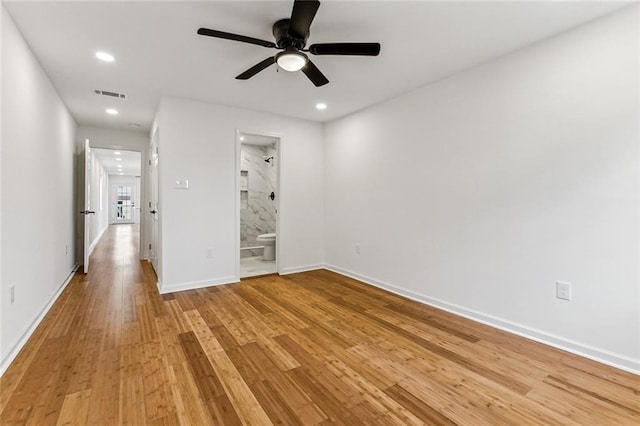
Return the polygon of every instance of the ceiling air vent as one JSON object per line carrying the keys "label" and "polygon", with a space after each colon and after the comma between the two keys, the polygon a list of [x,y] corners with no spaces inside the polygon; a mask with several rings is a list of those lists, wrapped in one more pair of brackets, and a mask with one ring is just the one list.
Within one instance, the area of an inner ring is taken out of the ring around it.
{"label": "ceiling air vent", "polygon": [[117,98],[126,99],[126,94],[108,91],[95,89],[94,92],[99,95],[108,96]]}

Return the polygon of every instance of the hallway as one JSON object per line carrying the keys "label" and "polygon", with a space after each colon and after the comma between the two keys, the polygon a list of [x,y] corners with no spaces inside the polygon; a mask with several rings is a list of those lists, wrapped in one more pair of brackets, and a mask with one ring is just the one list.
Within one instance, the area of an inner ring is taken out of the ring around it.
{"label": "hallway", "polygon": [[132,377],[130,382],[126,377],[131,371],[120,370],[120,359],[126,352],[128,342],[139,342],[143,326],[153,322],[148,310],[161,307],[155,286],[155,274],[148,263],[138,260],[139,224],[110,225],[91,255],[89,274],[77,273],[51,309],[21,352],[0,381],[1,424],[28,423],[45,424],[84,423],[101,424],[118,422],[120,385],[138,382],[141,388],[125,386],[123,397],[135,404],[137,398],[131,398],[127,391],[141,391],[142,382]]}
{"label": "hallway", "polygon": [[77,273],[0,381],[0,425],[21,424],[101,424],[183,424],[187,425],[350,424],[638,424],[640,414],[638,377],[418,303],[325,270],[244,280],[240,283],[164,295],[157,294],[155,274],[147,262],[138,260],[138,231],[134,224],[109,226],[92,255],[89,275]]}

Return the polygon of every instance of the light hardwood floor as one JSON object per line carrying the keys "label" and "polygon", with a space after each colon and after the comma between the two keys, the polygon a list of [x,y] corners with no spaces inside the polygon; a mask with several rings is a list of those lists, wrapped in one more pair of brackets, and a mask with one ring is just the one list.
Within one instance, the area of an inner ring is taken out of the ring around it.
{"label": "light hardwood floor", "polygon": [[146,262],[137,261],[137,232],[133,226],[111,226],[95,250],[89,275],[77,274],[0,381],[0,424],[182,424],[191,425],[346,424],[523,425],[527,424],[640,425],[640,377],[541,345],[420,304],[324,270],[291,275],[254,278],[235,284],[159,296],[155,286],[155,274]]}

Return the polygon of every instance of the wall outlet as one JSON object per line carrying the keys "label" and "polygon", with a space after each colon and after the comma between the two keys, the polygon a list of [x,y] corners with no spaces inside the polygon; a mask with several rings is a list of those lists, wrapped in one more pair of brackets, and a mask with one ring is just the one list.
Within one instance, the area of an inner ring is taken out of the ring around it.
{"label": "wall outlet", "polygon": [[65,245],[65,255],[68,255],[68,245]]}
{"label": "wall outlet", "polygon": [[10,303],[13,304],[15,300],[15,284],[11,284],[13,285],[10,285]]}
{"label": "wall outlet", "polygon": [[212,247],[208,247],[206,251],[206,258],[213,258],[213,249]]}
{"label": "wall outlet", "polygon": [[361,252],[361,248],[360,243],[356,243],[355,246],[355,250],[356,254],[360,254]]}
{"label": "wall outlet", "polygon": [[571,299],[571,283],[567,282],[557,281],[556,284],[556,298],[566,300],[570,301]]}
{"label": "wall outlet", "polygon": [[187,179],[184,179],[180,180],[176,180],[173,187],[175,188],[173,189],[189,189],[189,180]]}

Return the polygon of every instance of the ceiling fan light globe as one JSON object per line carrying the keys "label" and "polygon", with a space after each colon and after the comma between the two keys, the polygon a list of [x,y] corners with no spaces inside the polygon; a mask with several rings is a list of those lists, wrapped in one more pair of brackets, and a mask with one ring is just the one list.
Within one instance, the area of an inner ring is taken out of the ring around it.
{"label": "ceiling fan light globe", "polygon": [[299,52],[290,52],[289,51],[278,54],[276,61],[279,67],[286,71],[293,72],[298,71],[306,65],[307,59],[305,55]]}

